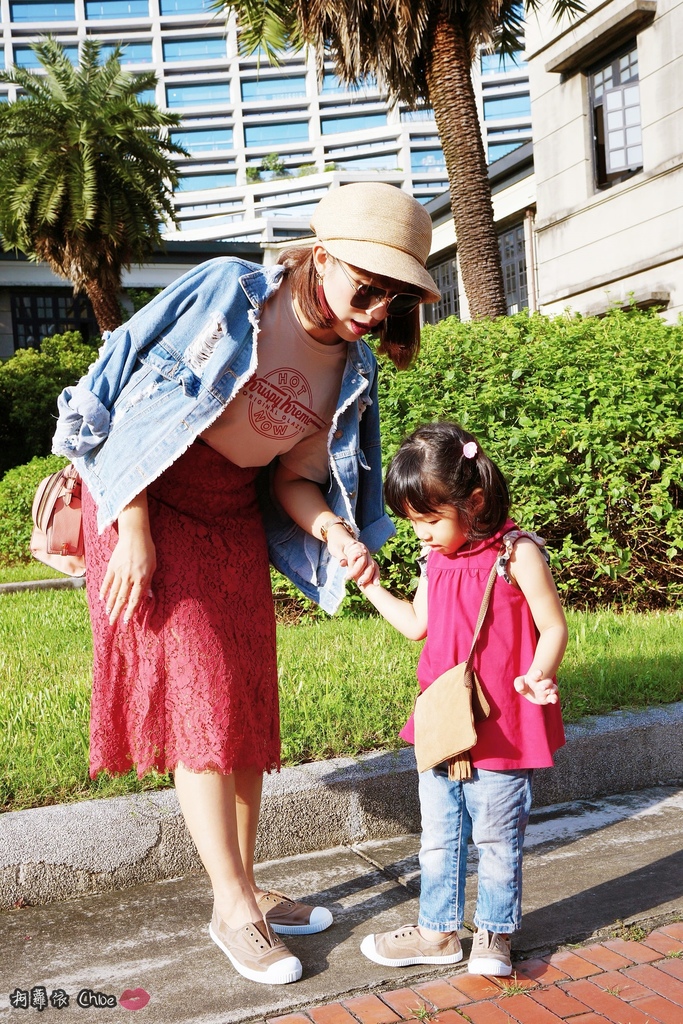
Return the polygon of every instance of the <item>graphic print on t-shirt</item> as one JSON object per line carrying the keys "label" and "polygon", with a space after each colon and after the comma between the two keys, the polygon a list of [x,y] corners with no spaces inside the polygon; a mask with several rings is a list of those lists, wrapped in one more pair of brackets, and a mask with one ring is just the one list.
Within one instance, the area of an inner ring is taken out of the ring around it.
{"label": "graphic print on t-shirt", "polygon": [[323,428],[326,423],[312,410],[313,397],[312,390],[308,381],[301,371],[286,367],[279,367],[262,376],[250,378],[241,393],[248,399],[249,420],[253,429],[265,437],[284,439]]}

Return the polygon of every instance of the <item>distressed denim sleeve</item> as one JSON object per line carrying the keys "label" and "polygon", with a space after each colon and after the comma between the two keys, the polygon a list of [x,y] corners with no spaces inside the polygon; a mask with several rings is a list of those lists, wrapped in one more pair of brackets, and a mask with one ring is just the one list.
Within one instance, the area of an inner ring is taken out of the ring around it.
{"label": "distressed denim sleeve", "polygon": [[98,358],[75,386],[65,388],[57,400],[59,416],[52,446],[53,452],[71,459],[85,455],[104,441],[109,434],[110,411],[118,394],[132,373],[138,354],[132,342],[127,323],[110,335],[106,335]]}
{"label": "distressed denim sleeve", "polygon": [[199,265],[175,281],[125,323],[106,336],[98,358],[83,378],[74,386],[66,388],[58,398],[59,417],[52,445],[53,452],[71,459],[82,456],[100,445],[109,435],[110,413],[120,393],[130,379],[140,354],[185,313],[197,305],[201,306],[205,294],[215,288],[216,280],[221,281],[225,275],[225,257]]}
{"label": "distressed denim sleeve", "polygon": [[72,388],[66,388],[57,399],[59,416],[52,444],[53,453],[72,459],[83,455],[100,444],[108,436],[110,414],[100,400],[86,387],[80,383]]}

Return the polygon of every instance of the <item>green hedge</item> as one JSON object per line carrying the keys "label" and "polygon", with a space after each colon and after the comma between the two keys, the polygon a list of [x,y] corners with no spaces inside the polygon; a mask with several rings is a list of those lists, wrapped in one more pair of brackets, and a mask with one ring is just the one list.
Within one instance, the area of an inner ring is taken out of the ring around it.
{"label": "green hedge", "polygon": [[11,358],[0,364],[0,475],[11,467],[24,464],[34,456],[49,455],[55,426],[57,397],[64,387],[76,383],[96,357],[98,349],[83,342],[79,332],[67,332],[43,339],[39,348],[19,349]]}
{"label": "green hedge", "polygon": [[68,460],[59,456],[52,455],[45,457],[35,457],[25,465],[14,468],[5,473],[0,482],[0,564],[30,560],[30,540],[32,529],[31,509],[35,492],[41,480],[49,474],[57,471],[67,464]]}
{"label": "green hedge", "polygon": [[[567,316],[552,318],[522,314],[497,320],[462,323],[453,318],[424,329],[421,355],[413,370],[398,372],[383,359],[380,365],[380,400],[385,461],[395,452],[401,440],[419,424],[432,419],[454,418],[475,434],[506,474],[513,498],[513,513],[520,525],[536,530],[548,539],[557,583],[566,603],[579,607],[618,605],[644,608],[671,607],[683,597],[683,364],[683,324],[669,325],[654,313],[612,311],[602,319]],[[64,461],[34,461],[7,474],[0,482],[0,557],[13,558],[27,554],[31,497],[40,478]],[[379,553],[384,578],[405,591],[414,581],[416,542],[410,526],[398,523],[398,536]],[[44,353],[19,353],[22,370],[28,371],[30,358],[56,359],[63,367],[75,340],[64,344],[57,338],[43,342]],[[40,416],[46,415],[50,434],[54,423],[54,397],[46,414],[40,412],[43,395],[35,395],[35,403],[22,406],[27,423],[34,411],[38,435]],[[364,599],[350,586],[346,610],[366,609]],[[72,381],[83,371],[74,362],[68,372]],[[74,356],[83,359],[85,345]],[[277,580],[276,589],[290,590]]]}
{"label": "green hedge", "polygon": [[[683,324],[669,326],[655,313],[613,311],[603,318],[529,316],[524,313],[496,320],[464,323],[452,318],[424,328],[421,355],[413,370],[400,373],[383,361],[379,379],[385,459],[391,456],[404,436],[422,422],[452,417],[474,433],[507,476],[513,500],[513,514],[519,523],[542,534],[548,540],[558,586],[566,602],[580,607],[619,604],[649,608],[671,606],[683,597],[683,501]],[[416,546],[410,527],[401,523],[398,536],[380,555],[385,576],[404,589],[411,584]]]}

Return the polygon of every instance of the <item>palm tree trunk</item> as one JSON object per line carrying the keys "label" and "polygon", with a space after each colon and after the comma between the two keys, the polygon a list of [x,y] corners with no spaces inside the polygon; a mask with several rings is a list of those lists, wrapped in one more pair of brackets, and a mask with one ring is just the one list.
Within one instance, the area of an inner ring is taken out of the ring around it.
{"label": "palm tree trunk", "polygon": [[491,192],[471,74],[471,60],[465,32],[457,14],[450,21],[443,12],[437,21],[429,53],[427,77],[430,98],[445,157],[457,242],[458,256],[471,316],[477,318],[505,315],[507,311],[498,240],[494,222]]}
{"label": "palm tree trunk", "polygon": [[124,318],[117,294],[107,288],[103,288],[98,281],[92,280],[85,284],[85,290],[91,303],[100,331],[112,331],[122,323]]}

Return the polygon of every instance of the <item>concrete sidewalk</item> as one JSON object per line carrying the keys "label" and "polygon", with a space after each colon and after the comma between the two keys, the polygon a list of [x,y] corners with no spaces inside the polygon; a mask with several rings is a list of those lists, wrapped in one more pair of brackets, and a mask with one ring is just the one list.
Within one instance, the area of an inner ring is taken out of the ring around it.
{"label": "concrete sidewalk", "polygon": [[[10,1007],[10,998],[63,992],[70,1004],[60,1011],[48,1005],[45,1020],[81,1018],[77,998],[84,991],[119,1000],[124,990],[144,989],[151,997],[137,1019],[143,1024],[257,1024],[283,1017],[291,1024],[382,1024],[412,1017],[397,1006],[408,1007],[418,991],[432,1008],[452,989],[457,993],[452,1005],[473,1003],[465,967],[385,969],[366,960],[357,949],[364,934],[415,920],[417,911],[417,835],[406,835],[376,839],[263,863],[258,870],[260,883],[329,906],[336,918],[333,927],[318,935],[287,940],[305,966],[302,981],[278,988],[251,984],[237,975],[206,933],[212,902],[206,877],[201,874],[0,913],[0,1021],[24,1021],[37,1011]],[[562,946],[606,933],[618,923],[668,922],[683,915],[683,788],[659,786],[597,800],[578,800],[533,811],[525,850],[525,923],[514,944],[516,958],[538,958]],[[563,1019],[536,1003],[537,1015],[511,1016],[493,1002],[491,1013],[471,1020],[497,1022],[520,1020],[544,1024]],[[98,1024],[120,1021],[126,1010],[121,1005],[84,1011]],[[587,1015],[581,1024],[596,1024],[607,1019],[642,1024],[657,1017]],[[683,1002],[676,1005],[668,1024],[683,1023]],[[441,1024],[462,1020],[453,1009],[438,1016]],[[547,961],[531,969],[555,981]],[[473,912],[474,876],[468,882],[468,914]],[[469,949],[468,931],[462,932],[466,957]]]}
{"label": "concrete sidewalk", "polygon": [[[181,818],[174,790],[0,814],[0,909],[9,909],[18,904],[39,904],[173,878],[202,868]],[[266,776],[256,858],[263,861],[414,833],[420,828],[415,764],[412,747],[397,751],[379,752],[357,758],[342,758],[284,769],[279,775]],[[534,807],[621,793],[683,779],[683,703],[636,712],[621,712],[582,720],[580,724],[567,727],[567,745],[556,754],[556,767],[535,772]]]}

